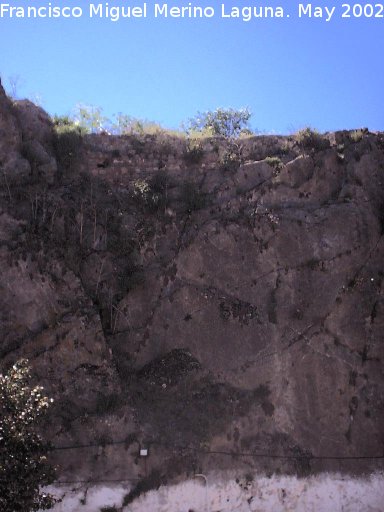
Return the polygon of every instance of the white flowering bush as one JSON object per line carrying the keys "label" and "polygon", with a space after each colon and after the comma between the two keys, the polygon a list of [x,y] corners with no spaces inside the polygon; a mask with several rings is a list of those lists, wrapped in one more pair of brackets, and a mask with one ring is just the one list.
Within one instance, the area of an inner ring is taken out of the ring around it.
{"label": "white flowering bush", "polygon": [[46,457],[49,447],[35,430],[35,426],[39,419],[47,410],[52,401],[45,396],[41,386],[29,387],[30,371],[27,360],[22,360],[17,363],[4,375],[0,374],[0,512],[27,512],[51,508],[56,501],[54,497],[40,491],[40,487],[52,483],[54,479],[54,470],[47,462]]}

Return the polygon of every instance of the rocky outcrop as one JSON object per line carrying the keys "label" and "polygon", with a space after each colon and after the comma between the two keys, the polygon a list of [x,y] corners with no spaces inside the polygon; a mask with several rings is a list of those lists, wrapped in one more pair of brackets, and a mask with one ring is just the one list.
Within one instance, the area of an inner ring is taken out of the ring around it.
{"label": "rocky outcrop", "polygon": [[29,163],[31,167],[31,172],[32,176],[38,177],[49,183],[54,181],[57,171],[57,164],[53,152],[54,135],[52,121],[45,111],[28,100],[22,100],[14,102],[15,111],[22,134],[22,141],[21,150],[22,154]]}
{"label": "rocky outcrop", "polygon": [[[1,190],[0,231],[2,271],[0,281],[2,367],[24,355],[31,360],[36,377],[57,400],[49,431],[57,446],[88,445],[57,452],[62,474],[87,478],[149,478],[143,489],[186,472],[243,467],[302,474],[328,469],[358,472],[381,467],[384,404],[382,327],[383,321],[384,136],[363,131],[330,133],[303,146],[295,137],[255,137],[234,142],[216,138],[191,142],[162,135],[120,137],[93,135],[85,137],[74,165],[62,165],[67,146],[60,148],[60,139],[53,144],[49,118],[28,103],[19,103],[15,108],[3,95],[0,99],[2,140],[0,158],[8,178]],[[11,180],[12,161],[21,161],[27,142],[39,171],[22,183]],[[150,446],[146,469],[138,456],[138,446]],[[60,153],[62,177],[56,180],[53,150]]]}
{"label": "rocky outcrop", "polygon": [[7,98],[0,82],[0,168],[2,176],[2,180],[6,187],[15,181],[20,176],[25,178],[30,173],[30,167],[27,161],[22,158],[20,154],[20,149],[22,141],[22,135],[11,101]]}
{"label": "rocky outcrop", "polygon": [[0,84],[0,145],[1,165],[3,180],[11,185],[16,183],[21,184],[32,179],[42,179],[48,183],[52,183],[57,172],[57,166],[53,151],[53,139],[54,135],[52,123],[47,113],[28,100],[12,101],[7,98]]}

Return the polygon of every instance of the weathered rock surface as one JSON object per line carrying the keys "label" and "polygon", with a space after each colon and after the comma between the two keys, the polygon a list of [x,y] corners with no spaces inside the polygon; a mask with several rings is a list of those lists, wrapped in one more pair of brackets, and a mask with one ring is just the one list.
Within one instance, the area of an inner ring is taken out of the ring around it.
{"label": "weathered rock surface", "polygon": [[19,100],[14,103],[15,111],[22,133],[22,153],[31,165],[31,171],[33,176],[42,177],[46,182],[53,183],[57,171],[57,164],[53,154],[53,141],[54,137],[53,132],[52,121],[45,111],[28,100]]}
{"label": "weathered rock surface", "polygon": [[11,180],[14,181],[20,175],[26,177],[30,171],[29,163],[23,159],[19,152],[22,140],[22,134],[11,102],[6,96],[0,82],[0,171],[2,175],[1,179],[9,195],[9,185]]}
{"label": "weathered rock surface", "polygon": [[[184,140],[164,136],[120,137],[94,135],[84,138],[76,165],[65,165],[62,156],[52,163],[53,148],[61,147],[46,116],[27,102],[14,107],[0,89],[0,159],[8,179],[2,181],[0,212],[0,280],[1,364],[3,369],[23,355],[30,359],[36,377],[57,400],[49,431],[55,445],[89,445],[57,452],[63,478],[134,478],[149,474],[144,489],[187,472],[243,467],[302,474],[326,469],[359,472],[382,467],[384,425],[383,324],[384,134],[341,132],[324,136],[324,145],[302,148],[293,137],[254,137],[234,144],[220,139],[203,140],[193,153]],[[20,177],[20,162],[25,162],[25,142],[29,149],[38,170],[33,179]],[[140,445],[151,447],[146,469],[137,455]],[[278,455],[282,458],[260,457],[256,454]]]}

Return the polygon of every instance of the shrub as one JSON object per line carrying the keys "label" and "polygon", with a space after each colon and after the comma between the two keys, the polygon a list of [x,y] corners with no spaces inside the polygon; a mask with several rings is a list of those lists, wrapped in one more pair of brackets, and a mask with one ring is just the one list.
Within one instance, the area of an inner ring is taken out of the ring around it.
{"label": "shrub", "polygon": [[283,167],[284,165],[281,159],[277,157],[267,157],[266,159],[265,157],[265,162],[272,167],[277,171],[280,171]]}
{"label": "shrub", "polygon": [[186,147],[183,154],[183,157],[186,163],[191,164],[198,164],[202,160],[204,153],[203,147],[201,143],[197,140],[193,138],[187,139]]}
{"label": "shrub", "polygon": [[71,117],[67,115],[60,116],[55,114],[52,119],[52,120],[56,134],[60,134],[72,131],[78,132],[81,136],[90,132],[85,128],[80,126],[80,125],[76,120]]}
{"label": "shrub", "polygon": [[351,140],[356,143],[357,142],[359,142],[363,137],[366,130],[364,129],[357,129],[355,130],[351,131],[349,135]]}
{"label": "shrub", "polygon": [[112,128],[114,133],[118,135],[124,135],[141,134],[142,132],[141,126],[138,121],[134,118],[124,114],[120,113],[114,116],[116,120],[113,124]]}
{"label": "shrub", "polygon": [[152,189],[154,193],[158,194],[165,195],[170,185],[170,179],[168,175],[165,171],[161,170],[157,172],[156,172],[149,182],[150,188]]}
{"label": "shrub", "polygon": [[110,124],[109,119],[102,115],[103,108],[90,105],[84,105],[80,104],[76,106],[75,122],[80,128],[88,133],[98,133],[102,132],[106,128],[104,127]]}
{"label": "shrub", "polygon": [[150,187],[148,182],[146,180],[142,179],[137,179],[132,183],[133,189],[133,196],[141,200],[145,200],[150,191]]}
{"label": "shrub", "polygon": [[133,192],[132,190],[133,198],[135,199],[139,206],[145,207],[145,209],[153,209],[153,203],[156,199],[153,194],[150,185],[147,180],[143,179],[138,179],[133,182]]}
{"label": "shrub", "polygon": [[329,141],[324,138],[317,130],[314,130],[309,127],[307,127],[298,131],[295,136],[296,141],[302,149],[311,149],[320,150],[325,148],[329,146]]}
{"label": "shrub", "polygon": [[168,189],[170,185],[170,179],[166,172],[160,169],[150,180],[138,179],[133,182],[133,196],[139,204],[145,207],[146,210],[150,212],[155,212],[165,208],[168,204]]}
{"label": "shrub", "polygon": [[156,122],[138,118],[120,113],[114,116],[115,120],[110,127],[112,132],[118,135],[131,135],[138,136],[166,134],[172,136],[180,136],[182,132],[166,129]]}
{"label": "shrub", "polygon": [[63,170],[71,170],[74,166],[78,159],[81,151],[83,136],[88,131],[83,127],[82,127],[74,120],[68,116],[54,116],[53,121],[55,133],[54,140],[54,149],[59,167]]}
{"label": "shrub", "polygon": [[157,211],[161,209],[165,209],[169,204],[168,191],[171,185],[171,179],[165,170],[160,170],[154,174],[154,176],[150,179],[149,184],[152,195],[151,200],[149,205],[152,210]]}
{"label": "shrub", "polygon": [[0,375],[0,511],[20,511],[27,512],[51,508],[56,501],[51,495],[40,492],[40,486],[47,485],[54,481],[54,469],[46,462],[46,457],[49,447],[35,431],[35,425],[50,405],[50,400],[42,394],[42,388],[38,386],[33,388],[29,386],[30,372],[27,360],[21,360],[13,366],[6,375]]}
{"label": "shrub", "polygon": [[137,135],[154,134],[160,131],[161,129],[160,125],[140,119],[127,115],[119,113],[119,114],[115,116],[116,121],[113,125],[113,131],[120,135]]}
{"label": "shrub", "polygon": [[188,132],[193,131],[204,132],[212,136],[222,136],[228,138],[232,138],[237,137],[246,130],[249,134],[249,121],[251,114],[247,108],[237,110],[231,108],[227,109],[219,108],[214,111],[208,111],[203,113],[199,113],[193,118],[189,120],[189,124],[187,128]]}
{"label": "shrub", "polygon": [[227,148],[225,152],[221,157],[219,163],[220,161],[220,167],[222,171],[235,172],[238,170],[242,162],[241,149],[237,144],[232,141]]}

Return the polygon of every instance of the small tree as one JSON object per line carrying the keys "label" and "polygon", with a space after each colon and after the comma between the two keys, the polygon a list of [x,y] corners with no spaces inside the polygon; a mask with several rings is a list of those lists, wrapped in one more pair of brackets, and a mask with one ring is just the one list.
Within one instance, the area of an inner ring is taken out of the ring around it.
{"label": "small tree", "polygon": [[0,374],[0,512],[28,512],[51,508],[56,500],[49,494],[40,492],[40,486],[48,485],[54,481],[54,470],[46,461],[46,455],[49,447],[35,431],[35,425],[38,420],[47,409],[52,401],[42,394],[43,388],[38,386],[32,388],[28,385],[30,378],[30,371],[27,360],[21,360],[12,367],[6,375]]}
{"label": "small tree", "polygon": [[81,129],[89,133],[99,133],[103,131],[105,126],[109,124],[109,121],[107,117],[103,116],[102,111],[104,110],[100,107],[96,107],[91,105],[86,105],[80,104],[76,106],[76,110],[75,119],[78,123]]}
{"label": "small tree", "polygon": [[120,113],[115,116],[116,121],[113,126],[114,131],[119,135],[144,135],[144,122],[131,116]]}
{"label": "small tree", "polygon": [[251,114],[247,108],[237,110],[231,108],[227,109],[219,108],[214,111],[208,111],[204,113],[198,113],[194,118],[190,119],[187,131],[191,131],[204,132],[208,135],[215,136],[222,136],[228,138],[238,137],[242,132],[251,133],[249,126],[249,121]]}

